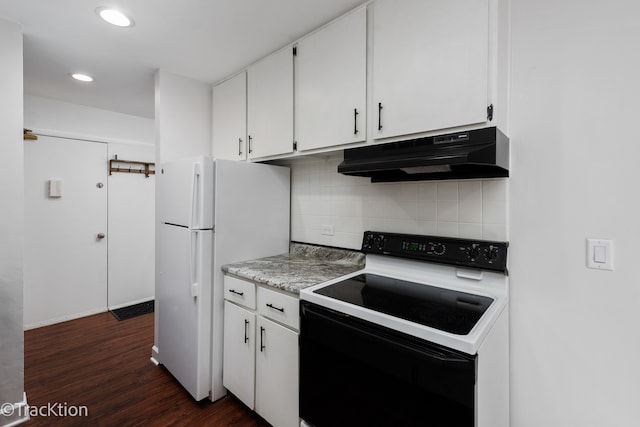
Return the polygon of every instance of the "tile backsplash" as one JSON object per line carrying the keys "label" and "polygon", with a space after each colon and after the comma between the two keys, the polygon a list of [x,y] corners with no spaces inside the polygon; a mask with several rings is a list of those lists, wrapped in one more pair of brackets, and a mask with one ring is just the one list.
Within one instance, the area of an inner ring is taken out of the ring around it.
{"label": "tile backsplash", "polygon": [[[508,180],[504,178],[493,179],[402,182],[398,183],[371,183],[368,178],[352,177],[337,173],[337,166],[342,160],[342,156],[329,158],[299,161],[291,165],[292,176],[291,221],[291,240],[295,241],[354,249],[360,249],[363,231],[370,230],[504,241],[508,239],[507,228],[507,208]],[[323,226],[333,226],[334,235],[322,235]]]}

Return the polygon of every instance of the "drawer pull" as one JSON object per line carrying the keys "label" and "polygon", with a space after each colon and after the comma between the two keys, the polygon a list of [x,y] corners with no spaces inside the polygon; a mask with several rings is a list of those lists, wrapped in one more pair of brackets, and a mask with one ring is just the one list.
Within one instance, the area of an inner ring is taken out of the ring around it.
{"label": "drawer pull", "polygon": [[233,289],[230,289],[229,292],[230,292],[237,295],[242,296],[244,295],[244,292],[239,292]]}
{"label": "drawer pull", "polygon": [[271,304],[272,303],[267,303],[266,306],[273,309],[281,312],[284,313],[284,308],[277,307]]}

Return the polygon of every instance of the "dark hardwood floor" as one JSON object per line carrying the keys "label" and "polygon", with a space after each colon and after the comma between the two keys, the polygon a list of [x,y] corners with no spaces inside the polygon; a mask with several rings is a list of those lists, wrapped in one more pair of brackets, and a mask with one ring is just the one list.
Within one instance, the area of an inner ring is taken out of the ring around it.
{"label": "dark hardwood floor", "polygon": [[[163,367],[154,366],[149,360],[153,341],[153,313],[118,322],[109,312],[96,315],[27,331],[25,333],[25,387],[31,414],[35,409],[52,405],[58,410],[51,416],[32,416],[25,426],[220,426],[248,427],[270,426],[231,395],[213,403],[207,400],[196,402]],[[88,416],[55,416],[55,413],[73,413],[75,407],[87,407]]]}

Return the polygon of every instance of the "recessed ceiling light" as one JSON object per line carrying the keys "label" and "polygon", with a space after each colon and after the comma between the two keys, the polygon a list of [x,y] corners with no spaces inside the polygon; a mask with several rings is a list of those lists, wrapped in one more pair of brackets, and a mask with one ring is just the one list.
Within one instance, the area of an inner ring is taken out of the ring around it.
{"label": "recessed ceiling light", "polygon": [[120,27],[131,27],[135,25],[133,19],[128,16],[124,13],[116,9],[104,7],[100,7],[96,9],[96,13],[105,21],[113,25]]}
{"label": "recessed ceiling light", "polygon": [[73,73],[69,75],[76,80],[84,82],[93,82],[94,79],[90,76],[85,74],[79,73]]}

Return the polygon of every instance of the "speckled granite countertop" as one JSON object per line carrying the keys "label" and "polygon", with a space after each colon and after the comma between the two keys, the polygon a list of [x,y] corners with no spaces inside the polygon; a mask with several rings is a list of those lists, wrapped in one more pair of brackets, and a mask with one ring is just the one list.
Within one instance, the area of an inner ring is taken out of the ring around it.
{"label": "speckled granite countertop", "polygon": [[364,268],[365,262],[365,255],[359,252],[297,243],[291,243],[289,253],[270,257],[230,264],[222,265],[222,270],[226,273],[253,281],[257,283],[270,286],[293,293],[298,294],[301,289],[351,273]]}

